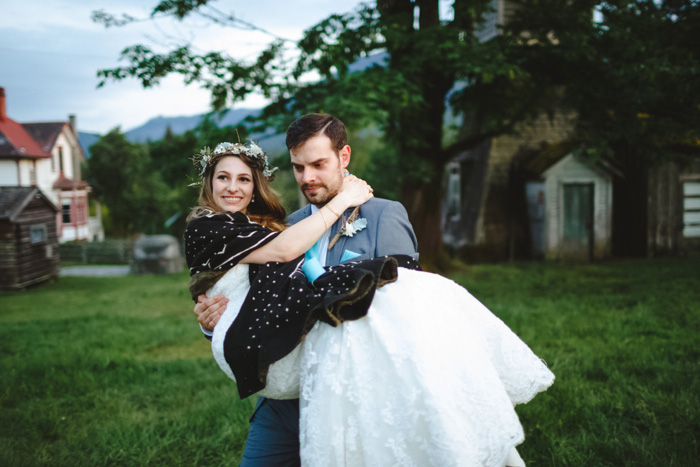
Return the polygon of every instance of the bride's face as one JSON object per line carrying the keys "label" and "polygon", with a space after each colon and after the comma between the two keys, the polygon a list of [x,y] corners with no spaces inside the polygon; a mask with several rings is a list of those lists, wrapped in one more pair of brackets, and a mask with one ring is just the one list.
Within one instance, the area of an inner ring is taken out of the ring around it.
{"label": "bride's face", "polygon": [[247,208],[251,201],[254,189],[254,183],[251,169],[240,158],[233,156],[228,156],[221,159],[215,167],[212,180],[212,193],[218,207],[226,211],[235,212],[239,211],[246,213]]}

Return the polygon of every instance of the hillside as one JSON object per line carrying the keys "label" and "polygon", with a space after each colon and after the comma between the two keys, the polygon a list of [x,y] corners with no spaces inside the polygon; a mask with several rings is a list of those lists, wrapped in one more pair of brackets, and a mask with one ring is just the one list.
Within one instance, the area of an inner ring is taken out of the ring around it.
{"label": "hillside", "polygon": [[[150,119],[142,125],[125,132],[127,139],[133,142],[140,143],[162,139],[168,127],[175,134],[182,134],[197,127],[206,114],[197,114],[199,115],[167,117],[161,116]],[[260,144],[273,159],[286,152],[286,148],[283,134],[277,134],[273,132],[267,132],[262,134],[253,134],[252,138]],[[232,126],[240,123],[243,119],[260,111],[260,109],[236,109],[228,111],[221,119],[215,119],[219,126]],[[90,157],[89,147],[100,138],[99,134],[93,133],[79,132],[79,141],[88,158]]]}

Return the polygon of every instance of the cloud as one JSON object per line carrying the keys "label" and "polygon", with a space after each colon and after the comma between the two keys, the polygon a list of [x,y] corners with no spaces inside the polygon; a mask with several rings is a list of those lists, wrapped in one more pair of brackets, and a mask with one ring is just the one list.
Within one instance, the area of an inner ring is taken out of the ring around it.
{"label": "cloud", "polygon": [[[80,129],[103,133],[118,125],[126,131],[156,116],[191,115],[209,110],[209,94],[195,85],[185,86],[178,76],[168,77],[159,87],[144,90],[135,79],[108,84],[97,90],[96,70],[118,66],[120,52],[127,46],[139,43],[151,46],[156,50],[165,50],[163,43],[171,43],[175,40],[188,41],[203,51],[222,50],[240,59],[252,61],[272,39],[269,35],[254,31],[244,31],[212,25],[199,17],[180,22],[163,19],[134,23],[122,28],[106,28],[89,20],[91,11],[98,8],[117,15],[125,12],[137,17],[146,18],[158,1],[146,2],[134,0],[106,1],[102,3],[62,0],[38,0],[30,2],[14,2],[3,7],[0,24],[0,86],[6,87],[8,115],[18,121],[40,121],[65,120],[69,114],[77,114]],[[233,11],[236,16],[283,37],[295,40],[301,38],[303,30],[332,13],[342,13],[352,9],[360,2],[356,0],[339,0],[332,2],[317,0],[295,1],[292,9],[285,0],[268,0],[252,2],[219,1],[211,4],[224,12]],[[261,107],[266,103],[262,96],[252,96],[239,107]]]}

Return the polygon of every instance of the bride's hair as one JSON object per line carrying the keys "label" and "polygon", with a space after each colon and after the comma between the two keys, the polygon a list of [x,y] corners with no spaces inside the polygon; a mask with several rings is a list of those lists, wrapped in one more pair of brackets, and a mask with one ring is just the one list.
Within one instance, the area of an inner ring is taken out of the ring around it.
{"label": "bride's hair", "polygon": [[[280,201],[279,195],[271,186],[269,181],[261,171],[256,160],[244,154],[228,154],[221,157],[237,157],[251,169],[254,183],[254,200],[247,207],[246,214],[251,220],[274,231],[281,231],[285,229],[285,223],[286,213]],[[204,173],[197,206],[192,210],[187,219],[188,221],[202,216],[211,212],[223,212],[217,204],[213,195],[212,186],[214,170],[219,161],[214,164],[207,165]]]}

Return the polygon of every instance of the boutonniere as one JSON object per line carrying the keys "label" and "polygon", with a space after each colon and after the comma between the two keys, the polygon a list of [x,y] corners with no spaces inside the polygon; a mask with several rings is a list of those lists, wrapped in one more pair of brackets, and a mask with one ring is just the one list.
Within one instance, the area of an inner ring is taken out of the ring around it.
{"label": "boutonniere", "polygon": [[359,211],[359,205],[353,211],[347,220],[344,221],[342,226],[333,238],[329,243],[328,250],[332,249],[341,236],[345,236],[352,237],[358,232],[366,228],[367,226],[367,220],[364,218],[357,218]]}

